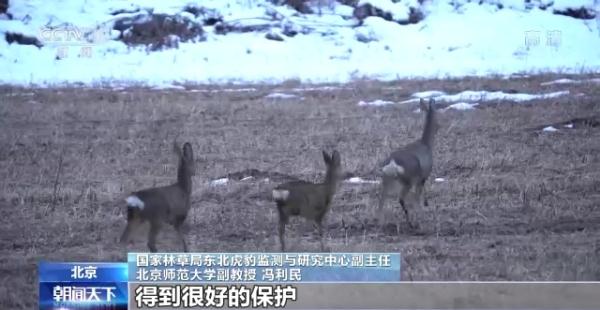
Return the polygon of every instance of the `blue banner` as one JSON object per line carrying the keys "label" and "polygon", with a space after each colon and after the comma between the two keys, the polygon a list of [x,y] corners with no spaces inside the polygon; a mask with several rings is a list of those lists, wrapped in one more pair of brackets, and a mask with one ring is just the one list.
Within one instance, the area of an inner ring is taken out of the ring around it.
{"label": "blue banner", "polygon": [[130,253],[128,257],[129,271],[129,282],[175,282],[218,283],[276,283],[339,282],[400,282],[400,253]]}
{"label": "blue banner", "polygon": [[91,262],[73,263],[61,263],[41,262],[38,269],[39,281],[39,309],[127,309],[128,297],[128,267],[126,263],[95,263]]}

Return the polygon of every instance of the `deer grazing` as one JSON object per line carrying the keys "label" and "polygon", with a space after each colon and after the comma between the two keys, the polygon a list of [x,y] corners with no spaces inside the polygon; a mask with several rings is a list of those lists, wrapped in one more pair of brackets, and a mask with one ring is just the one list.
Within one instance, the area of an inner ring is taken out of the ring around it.
{"label": "deer grazing", "polygon": [[335,151],[330,155],[323,151],[323,158],[327,167],[325,179],[322,183],[313,183],[302,181],[296,181],[282,184],[273,189],[272,194],[273,198],[277,205],[279,216],[279,225],[278,229],[280,242],[282,251],[285,251],[285,242],[284,237],[285,231],[285,227],[289,220],[290,216],[301,216],[316,223],[318,230],[321,251],[325,251],[325,246],[323,240],[323,233],[322,220],[329,210],[331,202],[336,190],[341,174],[341,158],[339,153]]}
{"label": "deer grazing", "polygon": [[183,246],[184,252],[187,252],[187,246],[181,230],[181,226],[186,218],[190,207],[190,200],[192,188],[192,175],[194,175],[195,169],[193,152],[191,144],[186,142],[181,149],[175,140],[174,145],[174,150],[179,159],[179,163],[177,175],[177,182],[169,186],[150,188],[134,192],[125,199],[127,204],[127,225],[120,239],[121,244],[127,242],[132,229],[137,226],[145,222],[150,222],[150,227],[147,245],[151,252],[156,252],[156,237],[164,223],[170,224],[174,227]]}
{"label": "deer grazing", "polygon": [[425,112],[425,122],[422,137],[418,140],[396,150],[384,161],[381,167],[382,181],[378,210],[380,224],[383,219],[382,210],[385,200],[389,197],[400,192],[399,202],[405,214],[408,225],[412,228],[416,227],[410,219],[406,205],[406,199],[407,195],[412,188],[415,188],[416,194],[420,204],[428,207],[428,203],[424,193],[424,186],[432,170],[433,164],[433,156],[432,152],[433,148],[434,137],[439,128],[433,98],[427,104],[421,97],[420,102],[420,109]]}

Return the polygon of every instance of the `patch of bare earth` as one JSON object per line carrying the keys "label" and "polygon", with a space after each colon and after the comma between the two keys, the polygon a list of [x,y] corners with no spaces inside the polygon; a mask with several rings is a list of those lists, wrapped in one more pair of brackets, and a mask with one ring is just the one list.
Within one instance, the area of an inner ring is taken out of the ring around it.
{"label": "patch of bare earth", "polygon": [[[146,231],[138,231],[138,240],[126,248],[116,242],[125,225],[123,200],[130,191],[170,183],[175,179],[176,161],[171,148],[174,137],[193,143],[197,164],[193,190],[193,206],[184,228],[191,251],[278,251],[277,214],[269,193],[277,183],[292,177],[314,181],[323,179],[324,169],[320,149],[339,149],[346,174],[376,179],[376,165],[394,148],[419,137],[423,120],[414,103],[371,108],[356,105],[360,101],[382,100],[403,101],[416,91],[439,90],[451,93],[467,90],[496,90],[537,93],[569,89],[571,95],[525,103],[493,102],[471,111],[446,111],[440,114],[442,125],[436,140],[434,172],[426,190],[430,206],[410,208],[420,228],[410,230],[397,203],[390,201],[385,210],[388,223],[376,224],[377,184],[341,184],[326,222],[326,242],[332,251],[397,251],[403,254],[403,278],[407,280],[600,280],[600,128],[591,122],[549,133],[532,128],[600,115],[600,88],[593,84],[539,86],[557,76],[539,76],[516,79],[475,79],[402,81],[390,83],[363,81],[326,90],[295,92],[304,99],[264,99],[271,91],[290,92],[301,86],[293,81],[277,86],[254,86],[256,91],[218,92],[179,90],[164,91],[135,88],[117,91],[79,88],[37,89],[2,87],[0,94],[0,291],[0,309],[34,308],[37,304],[37,262],[41,260],[60,261],[124,261],[127,251],[146,251]],[[312,225],[301,219],[293,219],[286,236],[291,251],[318,251],[319,243]],[[167,227],[158,241],[159,251],[179,251],[174,231]],[[223,186],[210,186],[209,181],[229,175],[232,181]]]}

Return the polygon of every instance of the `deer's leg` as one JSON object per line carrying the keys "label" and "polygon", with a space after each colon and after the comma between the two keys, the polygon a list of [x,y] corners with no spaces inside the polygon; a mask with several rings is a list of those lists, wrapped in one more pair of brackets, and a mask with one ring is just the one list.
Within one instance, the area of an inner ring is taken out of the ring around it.
{"label": "deer's leg", "polygon": [[150,228],[149,233],[147,246],[151,252],[157,252],[156,245],[156,238],[158,233],[160,229],[160,225],[162,225],[157,221],[151,221],[150,224]]}
{"label": "deer's leg", "polygon": [[320,243],[321,251],[324,252],[325,252],[325,245],[323,239],[323,228],[322,223],[320,220],[317,224],[318,231]]}
{"label": "deer's leg", "polygon": [[132,229],[133,229],[144,221],[137,215],[136,211],[128,207],[127,212],[127,224],[119,240],[120,243],[125,243],[129,240]]}
{"label": "deer's leg", "polygon": [[285,228],[286,222],[281,219],[280,218],[278,230],[279,234],[280,244],[282,253],[283,252],[285,252]]}
{"label": "deer's leg", "polygon": [[395,181],[391,178],[383,176],[382,180],[382,184],[380,189],[378,205],[378,223],[383,223],[384,216],[383,213],[383,209],[386,199],[391,195],[393,187],[393,182]]}
{"label": "deer's leg", "polygon": [[323,216],[319,216],[316,220],[317,229],[319,237],[319,240],[322,253],[323,252],[325,252],[325,246],[323,238],[323,227],[322,223],[323,219]]}
{"label": "deer's leg", "polygon": [[129,239],[129,235],[131,231],[131,226],[130,222],[128,222],[126,227],[121,236],[119,241],[120,241],[121,244],[126,243]]}
{"label": "deer's leg", "polygon": [[402,182],[402,188],[399,200],[399,202],[405,214],[406,219],[408,224],[410,228],[415,228],[415,227],[410,218],[406,204],[406,199],[407,195],[412,187],[410,183],[406,182]]}
{"label": "deer's leg", "polygon": [[425,196],[425,189],[424,191],[425,184],[425,180],[424,180],[416,184],[416,190],[417,198],[419,199],[419,203],[424,206],[428,206],[428,202]]}
{"label": "deer's leg", "polygon": [[279,217],[279,223],[278,230],[281,248],[281,252],[285,252],[285,227],[288,221],[288,215],[286,215],[283,209],[283,205],[278,205]]}
{"label": "deer's leg", "polygon": [[187,243],[186,245],[185,239],[181,230],[181,227],[185,219],[185,216],[181,216],[176,218],[174,223],[174,227],[179,237],[181,244],[182,242],[183,250],[184,252],[188,252]]}

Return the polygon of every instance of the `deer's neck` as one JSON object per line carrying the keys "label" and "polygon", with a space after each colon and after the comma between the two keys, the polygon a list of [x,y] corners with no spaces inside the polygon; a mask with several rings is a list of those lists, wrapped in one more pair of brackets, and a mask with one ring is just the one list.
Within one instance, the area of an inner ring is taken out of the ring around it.
{"label": "deer's neck", "polygon": [[325,186],[326,192],[329,198],[331,198],[334,194],[336,190],[338,183],[338,181],[333,170],[327,170],[327,171],[323,185]]}
{"label": "deer's neck", "polygon": [[183,162],[181,161],[178,168],[177,179],[177,183],[186,193],[190,194],[192,185],[191,175],[186,168]]}
{"label": "deer's neck", "polygon": [[430,147],[433,147],[434,137],[435,133],[434,126],[435,117],[433,109],[432,108],[428,110],[428,111],[425,118],[425,123],[421,139],[423,143]]}

